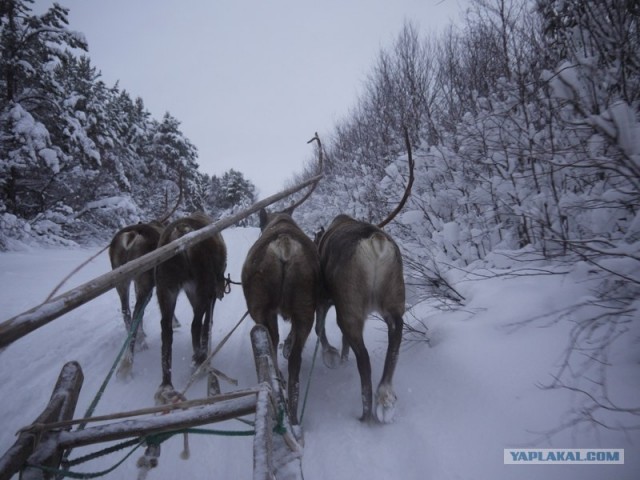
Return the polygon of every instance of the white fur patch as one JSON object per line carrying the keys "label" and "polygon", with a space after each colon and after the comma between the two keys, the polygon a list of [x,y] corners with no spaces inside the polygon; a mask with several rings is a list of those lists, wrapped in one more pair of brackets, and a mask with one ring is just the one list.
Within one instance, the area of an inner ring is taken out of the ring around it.
{"label": "white fur patch", "polygon": [[393,422],[395,415],[395,406],[397,398],[390,385],[381,385],[378,389],[376,396],[376,403],[375,410],[377,419],[382,423],[389,423]]}
{"label": "white fur patch", "polygon": [[387,238],[379,234],[375,234],[369,238],[361,241],[356,250],[357,261],[360,268],[365,274],[367,284],[365,286],[367,290],[371,295],[369,308],[373,309],[377,309],[377,303],[380,296],[386,294],[385,287],[389,274],[397,265],[394,246]]}
{"label": "white fur patch", "polygon": [[286,235],[282,235],[269,244],[268,250],[280,260],[285,263],[297,255],[301,248],[300,244]]}

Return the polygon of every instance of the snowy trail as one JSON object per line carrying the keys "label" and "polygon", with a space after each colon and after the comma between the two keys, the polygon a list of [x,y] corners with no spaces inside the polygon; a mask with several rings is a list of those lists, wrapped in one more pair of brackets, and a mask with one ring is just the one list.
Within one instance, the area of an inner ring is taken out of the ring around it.
{"label": "snowy trail", "polygon": [[[571,404],[571,394],[541,390],[537,385],[546,382],[564,347],[568,325],[560,324],[547,328],[525,328],[509,334],[503,325],[566,305],[583,294],[582,287],[559,276],[493,280],[460,285],[469,301],[462,312],[440,312],[424,304],[412,312],[429,326],[431,343],[405,344],[401,352],[394,383],[398,399],[396,422],[386,426],[366,426],[357,421],[361,408],[358,374],[353,354],[346,365],[330,371],[317,359],[303,423],[306,443],[303,464],[305,479],[463,479],[478,478],[555,479],[638,478],[640,463],[637,455],[640,433],[630,433],[628,439],[611,432],[599,432],[599,444],[592,435],[562,435],[539,447],[576,448],[626,448],[625,466],[503,466],[503,449],[526,444],[536,438],[530,431],[543,431],[556,425]],[[83,415],[124,341],[124,328],[115,291],[111,291],[0,351],[0,455],[15,441],[14,432],[31,422],[43,410],[62,365],[69,360],[79,361],[86,376],[75,417]],[[26,252],[0,253],[0,303],[4,320],[29,308],[46,297],[62,277],[98,249],[39,249]],[[252,478],[252,437],[191,436],[191,460],[181,460],[182,438],[177,436],[164,443],[159,467],[149,473],[148,479],[201,478]],[[127,383],[112,380],[94,414],[98,415],[151,406],[160,378],[160,343],[159,312],[154,298],[146,311],[145,324],[149,349],[136,355],[133,380]],[[248,317],[214,359],[214,366],[239,381],[239,389],[256,383],[249,333],[254,322]],[[176,389],[182,389],[191,375],[190,308],[182,295],[176,312],[182,324],[174,338],[174,376]],[[247,310],[240,286],[215,305],[213,343],[217,344]],[[258,229],[231,229],[224,232],[229,252],[228,272],[237,281],[248,248],[257,237]],[[381,321],[369,320],[365,335],[371,358],[374,382],[379,381],[386,347],[386,334]],[[63,290],[84,282],[110,269],[106,253],[84,268]],[[105,479],[136,478],[138,451]],[[125,454],[121,453],[78,466],[77,471],[95,472],[110,467]],[[306,385],[316,339],[312,333],[303,353],[301,396]],[[339,334],[332,312],[327,319],[328,336],[334,345],[339,343]],[[200,378],[186,394],[189,399],[205,396],[205,382]],[[247,426],[232,420],[216,427],[243,431]],[[640,398],[640,384],[629,385],[629,399]],[[97,449],[93,447],[74,451],[74,456]],[[222,381],[223,392],[237,388]],[[290,328],[281,321],[282,339]],[[287,362],[280,356],[279,367],[284,370]],[[639,359],[628,354],[630,363]]]}

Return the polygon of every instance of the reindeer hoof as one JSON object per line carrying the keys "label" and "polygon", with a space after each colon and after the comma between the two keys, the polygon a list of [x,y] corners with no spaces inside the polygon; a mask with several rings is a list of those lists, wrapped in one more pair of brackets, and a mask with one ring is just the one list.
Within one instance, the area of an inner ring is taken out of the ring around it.
{"label": "reindeer hoof", "polygon": [[156,405],[168,405],[186,401],[186,397],[179,392],[175,390],[171,383],[166,385],[161,385],[156,392],[154,396],[155,401]]}
{"label": "reindeer hoof", "polygon": [[394,420],[395,414],[395,406],[397,397],[390,386],[383,386],[378,389],[376,397],[376,416],[379,422],[384,423],[390,423]]}
{"label": "reindeer hoof", "polygon": [[199,353],[194,353],[192,360],[193,367],[197,368],[207,360],[208,355],[204,352],[197,352]]}
{"label": "reindeer hoof", "polygon": [[174,316],[172,322],[172,328],[175,329],[180,328],[181,326],[181,324],[175,315]]}
{"label": "reindeer hoof", "polygon": [[323,350],[323,362],[326,367],[333,369],[337,368],[342,362],[340,355],[337,349],[333,347],[329,347],[327,350]]}
{"label": "reindeer hoof", "polygon": [[116,376],[118,380],[126,382],[130,381],[133,377],[132,370],[132,364],[131,360],[125,357],[121,361],[117,371],[116,372]]}
{"label": "reindeer hoof", "polygon": [[158,458],[160,457],[161,445],[148,445],[143,456],[138,459],[137,464],[138,468],[145,472],[144,476],[140,476],[137,478],[145,478],[147,471],[158,466]]}
{"label": "reindeer hoof", "polygon": [[376,417],[380,423],[393,423],[395,416],[395,405],[387,406],[380,404],[378,404],[376,408]]}

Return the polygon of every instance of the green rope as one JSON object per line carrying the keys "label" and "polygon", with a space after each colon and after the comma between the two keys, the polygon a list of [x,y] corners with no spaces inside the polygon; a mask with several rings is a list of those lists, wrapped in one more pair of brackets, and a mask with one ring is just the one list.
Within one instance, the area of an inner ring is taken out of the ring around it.
{"label": "green rope", "polygon": [[110,454],[128,447],[137,445],[141,443],[141,439],[132,439],[92,453],[85,455],[69,461],[65,461],[64,464],[65,469],[70,467],[75,466],[100,457]]}
{"label": "green rope", "polygon": [[[132,339],[133,335],[141,321],[145,310],[151,298],[151,294],[149,294],[145,300],[143,307],[135,318],[124,343],[111,368],[93,399],[83,418],[87,418],[91,417],[104,393],[108,384],[116,369],[118,364],[129,345]],[[63,462],[67,461],[71,453],[72,449],[68,449],[63,456]],[[77,430],[84,430],[88,422],[79,423]],[[59,471],[56,475],[57,479],[64,477],[65,475],[63,471]],[[82,478],[96,478],[94,477],[79,477]]]}
{"label": "green rope", "polygon": [[27,464],[28,467],[35,468],[51,474],[55,474],[57,478],[63,478],[65,477],[77,479],[92,479],[104,476],[112,472],[126,461],[138,448],[144,444],[144,441],[139,441],[137,445],[113,466],[105,470],[97,472],[75,472],[65,469],[60,469],[39,465]]}
{"label": "green rope", "polygon": [[[61,469],[38,465],[27,464],[28,467],[39,469],[45,472],[53,474],[58,478],[93,479],[109,474],[123,463],[143,444],[152,445],[159,445],[174,435],[187,433],[229,436],[250,436],[255,435],[255,430],[236,431],[194,428],[190,428],[147,436],[140,439],[130,440],[78,458],[71,461],[67,460],[72,449],[66,450],[63,462],[67,468]],[[108,373],[83,417],[90,419],[122,357],[132,340],[133,335],[141,321],[146,308],[152,296],[148,295],[142,308],[134,319],[125,341]],[[134,445],[136,446],[113,466],[103,471],[91,473],[79,472],[71,472],[68,468],[128,447]],[[88,422],[79,423],[78,430],[84,430]]]}
{"label": "green rope", "polygon": [[309,374],[307,381],[305,392],[305,396],[303,402],[300,418],[300,424],[302,424],[305,412],[308,397],[310,389],[311,381],[312,376],[316,361],[320,340],[318,336],[316,343],[312,360],[311,368]]}
{"label": "green rope", "polygon": [[[151,293],[146,298],[142,309],[138,313],[129,331],[126,339],[110,370],[107,375],[86,412],[83,418],[88,418],[92,416],[105,390],[123,355],[129,346],[134,333],[137,329],[142,319],[145,310],[151,298]],[[83,430],[86,426],[86,421],[78,426],[77,430]]]}
{"label": "green rope", "polygon": [[278,415],[278,419],[277,423],[273,428],[273,432],[278,434],[283,435],[287,432],[286,428],[284,425],[284,420],[285,410],[282,406],[279,408]]}

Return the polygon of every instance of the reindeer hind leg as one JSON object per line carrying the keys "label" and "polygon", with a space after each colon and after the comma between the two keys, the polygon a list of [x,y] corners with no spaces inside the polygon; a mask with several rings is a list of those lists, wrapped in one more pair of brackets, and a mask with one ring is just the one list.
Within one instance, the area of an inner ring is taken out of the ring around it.
{"label": "reindeer hind leg", "polygon": [[129,297],[130,283],[129,281],[118,284],[116,288],[120,300],[121,308],[121,314],[122,314],[126,330],[128,332],[130,328],[131,324],[131,314],[129,302]]}
{"label": "reindeer hind leg", "polygon": [[198,367],[205,361],[208,355],[210,347],[210,339],[215,301],[215,292],[210,290],[210,286],[203,279],[203,281],[185,285],[185,292],[192,307],[194,316],[191,328],[194,366]]}
{"label": "reindeer hind leg", "polygon": [[325,366],[332,369],[337,368],[340,363],[340,355],[337,349],[331,345],[326,335],[326,317],[331,305],[324,304],[320,304],[316,311],[316,333],[322,345],[322,356]]}
{"label": "reindeer hind leg", "polygon": [[310,312],[291,319],[292,326],[291,335],[292,339],[290,355],[288,361],[288,392],[291,420],[293,424],[298,424],[298,418],[297,414],[299,395],[299,377],[301,366],[302,351],[313,325],[313,312]]}
{"label": "reindeer hind leg", "polygon": [[162,361],[162,385],[171,385],[172,351],[173,335],[172,320],[177,300],[179,290],[176,286],[168,285],[164,288],[158,288],[157,293],[157,298],[161,314],[161,336],[162,342],[161,355]]}
{"label": "reindeer hind leg", "polygon": [[338,324],[342,331],[344,338],[350,347],[354,352],[356,359],[361,382],[361,392],[363,411],[360,420],[364,422],[373,422],[372,403],[372,391],[371,368],[369,355],[363,339],[363,335],[364,319],[352,317],[347,318],[337,309]]}
{"label": "reindeer hind leg", "polygon": [[376,417],[382,423],[390,423],[393,419],[395,415],[395,406],[397,397],[392,387],[392,381],[399,354],[399,350],[402,338],[403,322],[401,315],[390,315],[384,317],[388,327],[388,344],[382,377],[376,393]]}
{"label": "reindeer hind leg", "polygon": [[173,338],[172,319],[175,308],[179,290],[178,286],[172,285],[165,285],[164,288],[158,288],[157,295],[161,313],[162,346],[161,351],[162,377],[162,382],[156,392],[154,397],[157,405],[162,405],[174,403],[186,400],[182,394],[175,390],[172,384],[172,346]]}
{"label": "reindeer hind leg", "polygon": [[[116,374],[120,380],[129,380],[133,377],[132,372],[135,353],[136,350],[146,350],[148,347],[144,338],[145,334],[142,330],[142,317],[146,306],[151,298],[151,291],[149,291],[145,297],[137,300],[132,320],[129,326],[129,331],[131,335],[125,354],[120,364]],[[137,328],[131,332],[136,321],[139,321]],[[142,335],[142,340],[138,341],[141,333]]]}
{"label": "reindeer hind leg", "polygon": [[152,296],[153,284],[153,272],[145,272],[143,277],[135,281],[136,301],[132,318],[132,323],[138,321],[138,326],[137,330],[134,334],[135,347],[137,351],[142,351],[148,349],[148,346],[146,342],[146,334],[143,327],[143,320],[144,312]]}

